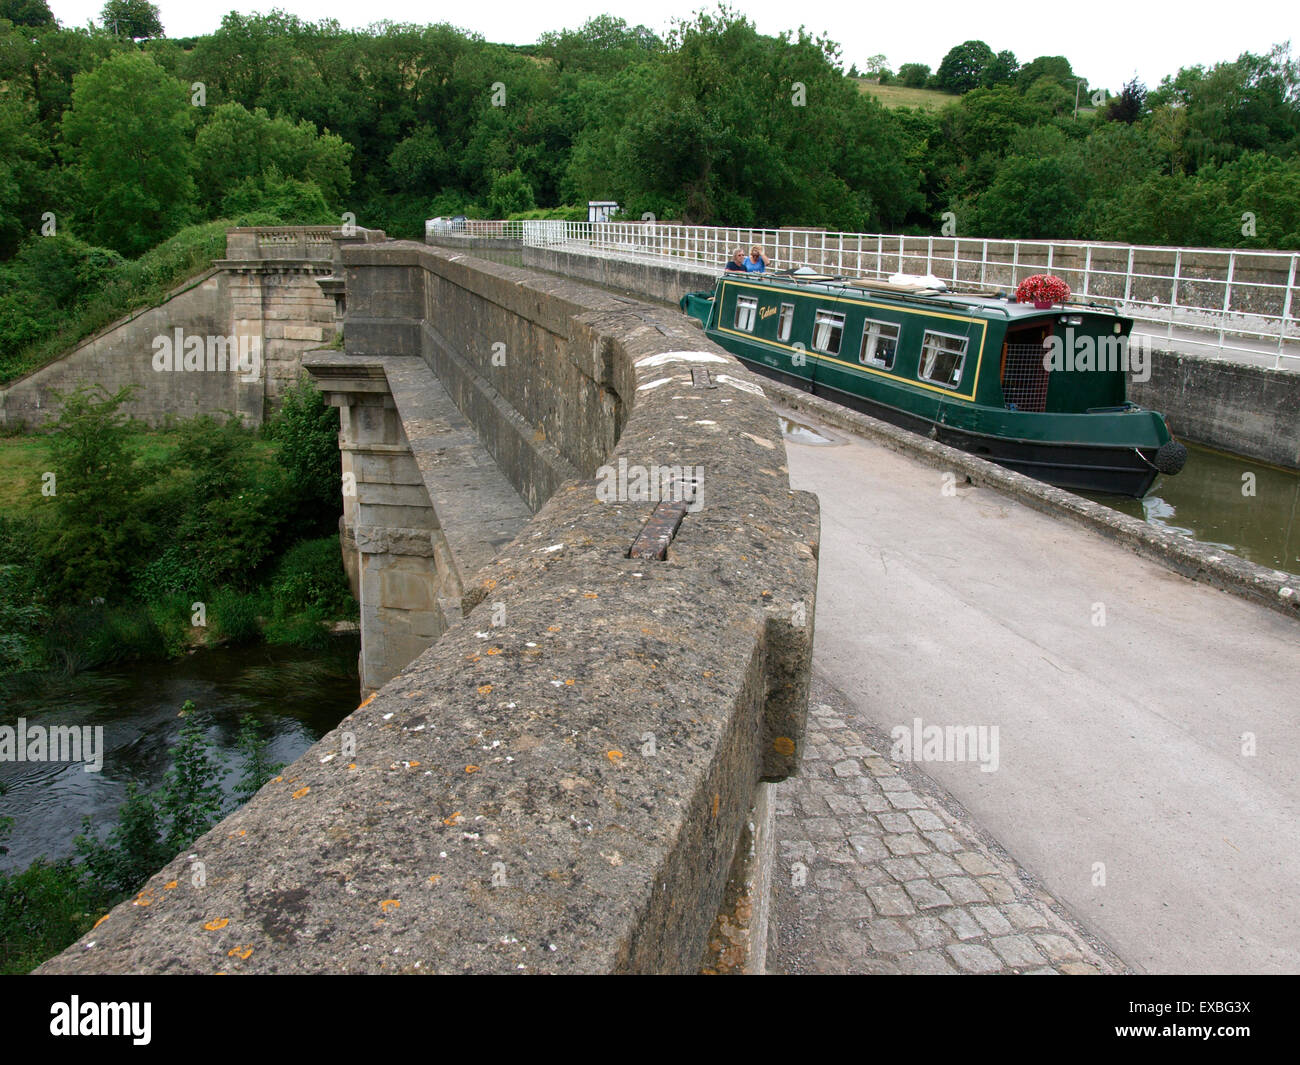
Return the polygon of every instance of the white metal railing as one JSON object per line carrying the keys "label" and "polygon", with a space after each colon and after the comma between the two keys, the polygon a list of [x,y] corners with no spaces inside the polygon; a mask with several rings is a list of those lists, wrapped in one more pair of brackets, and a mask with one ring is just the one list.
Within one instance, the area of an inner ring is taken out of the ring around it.
{"label": "white metal railing", "polygon": [[1137,332],[1176,343],[1244,357],[1279,368],[1300,369],[1300,336],[1297,253],[1238,249],[1178,248],[1064,241],[1007,241],[994,239],[847,233],[805,229],[761,229],[652,223],[539,221],[466,221],[450,232],[461,235],[521,240],[527,246],[564,248],[623,258],[684,261],[721,269],[735,249],[760,245],[777,268],[806,266],[829,275],[884,278],[894,273],[932,274],[954,285],[1011,288],[1031,273],[1050,272],[1065,279],[1077,300],[1111,306],[1135,320]]}

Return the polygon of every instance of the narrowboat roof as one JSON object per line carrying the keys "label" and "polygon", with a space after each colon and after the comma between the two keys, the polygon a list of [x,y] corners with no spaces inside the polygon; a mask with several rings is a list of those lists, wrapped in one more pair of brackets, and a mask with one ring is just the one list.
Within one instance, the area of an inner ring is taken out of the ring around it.
{"label": "narrowboat roof", "polygon": [[821,275],[757,274],[742,275],[723,274],[720,280],[736,284],[758,283],[768,287],[828,295],[839,298],[861,298],[865,296],[895,300],[913,305],[930,304],[951,308],[958,307],[973,315],[1010,320],[1069,312],[1097,314],[1115,318],[1122,317],[1114,308],[1100,304],[1071,301],[1053,306],[1050,310],[1037,308],[1031,303],[1021,303],[1014,300],[1012,290],[986,289],[973,291],[921,289],[878,281]]}

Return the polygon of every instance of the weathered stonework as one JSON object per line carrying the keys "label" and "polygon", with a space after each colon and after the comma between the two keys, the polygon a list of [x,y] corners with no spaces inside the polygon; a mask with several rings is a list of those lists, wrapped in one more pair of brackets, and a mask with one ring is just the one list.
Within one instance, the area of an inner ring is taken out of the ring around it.
{"label": "weathered stonework", "polygon": [[[347,249],[347,353],[308,361],[325,386],[372,428],[351,430],[353,474],[387,440],[413,457],[462,585],[462,619],[275,780],[151,880],[140,900],[119,906],[83,940],[41,967],[43,972],[698,972],[764,780],[781,780],[799,763],[810,673],[819,532],[816,498],[790,489],[779,425],[755,380],[678,314],[472,258],[396,243]],[[536,512],[502,548],[492,542],[492,522],[481,519],[474,476],[455,479],[437,418],[406,417],[414,382],[431,368],[514,492]],[[597,496],[599,467],[619,463],[704,468],[700,505],[685,516],[662,562],[628,558],[629,547],[658,505],[652,499]],[[384,499],[382,478],[362,472],[350,522],[356,542],[420,560],[422,501],[407,494],[410,467],[396,459],[379,465],[404,489]],[[433,576],[404,560],[387,591],[410,607],[426,606]],[[406,443],[381,427],[389,399],[400,416]],[[712,387],[696,387],[691,370],[710,368]],[[191,862],[205,865],[205,886],[192,886]],[[496,342],[506,344],[505,365],[493,363]]]}

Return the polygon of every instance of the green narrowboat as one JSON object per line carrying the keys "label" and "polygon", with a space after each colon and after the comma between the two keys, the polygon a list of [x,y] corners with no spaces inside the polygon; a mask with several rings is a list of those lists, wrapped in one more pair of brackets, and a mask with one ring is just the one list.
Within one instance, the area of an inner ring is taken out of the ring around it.
{"label": "green narrowboat", "polygon": [[796,274],[749,274],[721,277],[714,292],[692,292],[681,298],[681,309],[700,320],[708,336],[760,373],[1066,489],[1142,497],[1159,474],[1177,474],[1186,459],[1186,449],[1173,439],[1164,416],[1126,401],[1131,321],[1108,308],[1071,302],[1049,306],[1017,302],[1010,293],[954,292],[920,286],[912,279],[881,282]]}

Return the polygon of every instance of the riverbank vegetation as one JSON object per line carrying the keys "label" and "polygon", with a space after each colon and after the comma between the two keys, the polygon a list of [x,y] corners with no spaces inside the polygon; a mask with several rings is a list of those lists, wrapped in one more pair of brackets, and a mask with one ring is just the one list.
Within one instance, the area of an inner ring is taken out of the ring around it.
{"label": "riverbank vegetation", "polygon": [[[242,764],[230,798],[223,798],[222,781],[229,774],[217,761],[205,733],[206,720],[191,701],[179,708],[184,721],[170,755],[170,767],[161,786],[149,794],[133,783],[127,785],[125,802],[119,809],[115,823],[104,833],[93,833],[89,817],[76,841],[76,857],[53,861],[41,858],[20,872],[0,873],[0,975],[26,973],[79,938],[106,912],[138,891],[149,877],[274,777],[281,767],[268,761],[267,744],[254,717],[243,717],[237,744]],[[4,840],[12,826],[9,818],[0,817],[0,854],[5,853]],[[187,886],[200,886],[201,866],[186,870]]]}
{"label": "riverbank vegetation", "polygon": [[235,417],[206,415],[151,431],[128,422],[119,411],[126,394],[86,388],[65,397],[62,413],[49,435],[0,438],[0,676],[52,670],[71,672],[137,659],[174,657],[196,646],[255,640],[320,647],[327,640],[330,622],[356,617],[342,566],[337,533],[341,478],[336,416],[306,379],[288,391],[280,410],[261,434],[244,428]]}

